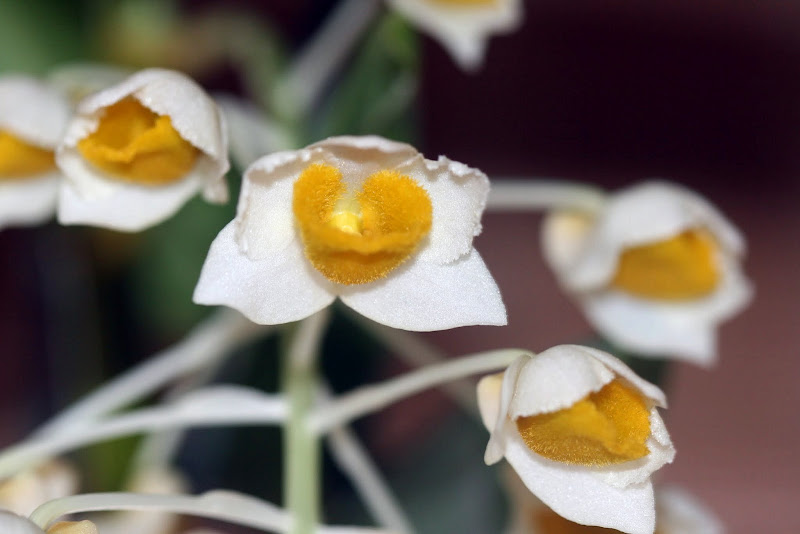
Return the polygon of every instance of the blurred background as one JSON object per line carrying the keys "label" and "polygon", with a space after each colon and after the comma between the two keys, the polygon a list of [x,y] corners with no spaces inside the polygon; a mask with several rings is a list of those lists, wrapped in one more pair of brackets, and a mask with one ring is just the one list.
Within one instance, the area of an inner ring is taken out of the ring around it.
{"label": "blurred background", "polygon": [[[364,40],[299,137],[305,141],[337,133],[377,133],[414,142],[429,158],[441,154],[477,167],[496,178],[559,177],[614,189],[654,176],[675,180],[708,197],[745,233],[749,246],[746,270],[757,288],[753,304],[721,329],[719,366],[711,370],[671,362],[664,383],[671,402],[665,416],[679,454],[674,464],[660,471],[658,481],[678,484],[701,498],[734,533],[799,531],[800,490],[800,387],[800,213],[800,4],[777,0],[725,3],[710,0],[590,1],[526,0],[524,23],[517,32],[491,40],[483,70],[472,74],[460,71],[440,45],[386,12]],[[0,355],[0,445],[11,444],[83,392],[179,339],[209,311],[191,303],[191,294],[210,241],[233,216],[233,205],[215,208],[194,200],[174,219],[139,235],[54,225],[0,231]],[[44,73],[66,61],[107,61],[134,67],[161,65],[186,70],[210,89],[251,97],[276,117],[281,115],[269,88],[287,61],[320,25],[336,2],[314,0],[157,2],[153,1],[4,0],[0,2],[0,72]],[[506,506],[496,469],[482,465],[487,432],[440,392],[429,392],[359,422],[356,427],[423,532],[499,532]],[[423,335],[451,356],[514,345],[539,351],[557,344],[592,340],[591,330],[578,309],[559,290],[539,251],[539,214],[487,214],[477,245],[502,289],[510,316],[507,328],[476,327]],[[224,485],[280,501],[280,436],[275,430],[193,431],[179,458],[198,490]],[[337,316],[322,363],[337,391],[404,371],[406,366],[344,317]],[[110,489],[122,479],[135,439],[90,448],[77,455],[89,489]],[[276,341],[269,340],[237,352],[217,379],[277,388]],[[331,522],[368,522],[368,517],[335,467],[326,464],[326,514]],[[388,112],[375,112],[388,88],[405,82],[409,96]],[[239,174],[230,173],[235,193]]]}

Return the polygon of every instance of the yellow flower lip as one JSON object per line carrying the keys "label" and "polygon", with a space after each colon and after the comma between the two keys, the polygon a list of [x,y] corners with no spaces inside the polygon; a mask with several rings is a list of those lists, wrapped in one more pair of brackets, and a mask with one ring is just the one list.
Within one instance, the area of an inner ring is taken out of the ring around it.
{"label": "yellow flower lip", "polygon": [[53,151],[27,142],[14,134],[4,130],[0,130],[0,180],[5,179],[28,178],[37,176],[55,169],[55,160]]}
{"label": "yellow flower lip", "polygon": [[166,185],[184,178],[194,166],[201,152],[176,131],[169,116],[156,114],[134,98],[129,96],[104,109],[96,130],[78,142],[78,150],[85,159],[117,179],[151,186]]}
{"label": "yellow flower lip", "polygon": [[646,298],[664,300],[685,300],[705,297],[717,288],[720,277],[720,270],[716,257],[717,244],[707,231],[700,229],[692,229],[683,232],[671,238],[626,249],[620,255],[618,266],[611,283],[612,287]]}
{"label": "yellow flower lip", "polygon": [[432,205],[426,190],[410,178],[390,169],[374,173],[365,180],[359,192],[350,196],[339,169],[328,164],[313,164],[304,170],[294,185],[293,200],[293,211],[304,245],[306,256],[314,267],[331,281],[346,285],[369,283],[385,277],[409,258],[430,231],[432,220]]}
{"label": "yellow flower lip", "polygon": [[588,466],[606,466],[634,460],[647,456],[650,452],[646,444],[650,436],[649,408],[642,395],[618,377],[602,388],[567,408],[553,412],[518,418],[515,422],[521,437],[528,447],[538,455],[558,462]]}

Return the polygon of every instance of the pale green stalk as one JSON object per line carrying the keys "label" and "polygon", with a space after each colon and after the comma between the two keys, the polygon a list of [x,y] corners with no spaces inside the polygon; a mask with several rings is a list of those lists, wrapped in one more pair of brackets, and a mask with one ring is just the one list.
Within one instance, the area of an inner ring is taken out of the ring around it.
{"label": "pale green stalk", "polygon": [[320,513],[320,453],[319,438],[308,428],[308,416],[313,408],[319,385],[317,374],[317,362],[321,341],[329,319],[327,308],[298,323],[284,360],[284,388],[290,411],[284,435],[284,454],[285,498],[286,508],[292,517],[291,534],[310,534],[314,532]]}
{"label": "pale green stalk", "polygon": [[605,203],[606,197],[603,191],[591,185],[550,179],[521,179],[493,179],[487,203],[487,211],[499,212],[562,209],[569,209],[592,213],[599,211]]}

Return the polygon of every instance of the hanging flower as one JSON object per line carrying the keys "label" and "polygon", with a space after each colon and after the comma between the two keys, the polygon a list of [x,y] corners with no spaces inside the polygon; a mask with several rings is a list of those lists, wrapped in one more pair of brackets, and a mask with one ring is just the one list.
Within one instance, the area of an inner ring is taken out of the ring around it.
{"label": "hanging flower", "polygon": [[87,224],[125,231],[138,231],[162,221],[170,216],[199,190],[209,202],[221,203],[227,201],[227,187],[223,177],[229,168],[224,120],[211,98],[191,80],[180,73],[158,69],[149,69],[137,73],[120,84],[101,91],[82,101],[57,152],[57,162],[67,178],[60,192],[58,220],[65,224]]}
{"label": "hanging flower", "polygon": [[506,324],[505,309],[496,285],[471,241],[481,230],[480,220],[488,192],[489,182],[484,173],[441,157],[436,161],[426,160],[411,146],[376,137],[339,137],[325,140],[298,151],[276,153],[256,161],[245,173],[236,218],[214,239],[193,298],[197,303],[229,305],[259,324],[277,324],[302,319],[331,304],[337,296],[348,306],[379,323],[408,330],[436,330],[474,324]]}
{"label": "hanging flower", "polygon": [[22,515],[28,515],[39,506],[47,501],[73,494],[77,490],[78,476],[74,469],[68,464],[60,460],[50,460],[0,482],[0,508]]}
{"label": "hanging flower", "polygon": [[716,355],[716,329],[719,323],[737,313],[749,302],[752,291],[739,266],[746,247],[742,236],[715,208],[697,194],[677,185],[661,182],[649,182],[622,191],[609,197],[601,212],[594,214],[565,211],[555,212],[546,219],[543,231],[543,244],[545,256],[565,289],[575,295],[591,323],[604,335],[620,347],[645,355],[672,355],[704,365],[712,364]]}
{"label": "hanging flower", "polygon": [[[619,531],[577,524],[570,521],[555,513],[527,489],[513,472],[509,472],[505,479],[512,503],[512,521],[507,534],[598,534],[602,532],[610,533]],[[718,519],[701,503],[687,492],[675,487],[660,487],[655,489],[656,523],[656,533],[661,534],[722,534],[723,528]]]}
{"label": "hanging flower", "polygon": [[481,65],[485,52],[486,42],[490,35],[510,32],[516,29],[522,21],[522,0],[388,0],[389,4],[421,28],[439,40],[463,69],[474,70]]}
{"label": "hanging flower", "polygon": [[0,532],[6,534],[98,534],[98,530],[90,521],[68,522],[62,522],[56,523],[44,531],[27,519],[12,513],[0,510]]}
{"label": "hanging flower", "polygon": [[61,174],[56,166],[54,152],[60,141],[70,116],[70,107],[66,98],[56,90],[32,78],[21,76],[2,76],[0,80],[0,227],[19,224],[27,225],[40,223],[50,218],[55,212],[59,179]]}
{"label": "hanging flower", "polygon": [[640,378],[621,362],[607,353],[586,347],[564,345],[552,348],[533,357],[523,355],[503,373],[486,377],[478,385],[478,398],[483,422],[492,433],[484,459],[490,466],[505,457],[530,491],[561,516],[578,523],[612,528],[633,534],[652,534],[655,522],[654,497],[649,475],[673,459],[675,451],[657,408],[666,406],[665,396],[658,388]]}

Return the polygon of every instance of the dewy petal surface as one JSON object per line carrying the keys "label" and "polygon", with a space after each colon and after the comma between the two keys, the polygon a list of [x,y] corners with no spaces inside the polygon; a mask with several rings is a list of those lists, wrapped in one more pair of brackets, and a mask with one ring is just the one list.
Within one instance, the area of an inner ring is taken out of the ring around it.
{"label": "dewy petal surface", "polygon": [[339,294],[344,303],[370,319],[395,328],[418,331],[428,331],[448,329],[469,325],[506,325],[506,314],[499,290],[478,252],[474,249],[469,255],[451,264],[441,265],[417,260],[401,267],[393,276],[366,286],[345,289]]}
{"label": "dewy petal surface", "polygon": [[194,294],[194,302],[207,305],[222,304],[237,309],[254,322],[261,324],[278,324],[302,319],[331,304],[335,298],[330,282],[326,280],[305,261],[301,245],[295,242],[281,250],[276,250],[274,255],[261,260],[252,260],[240,250],[235,239],[235,223],[231,222],[223,229],[212,244]]}

